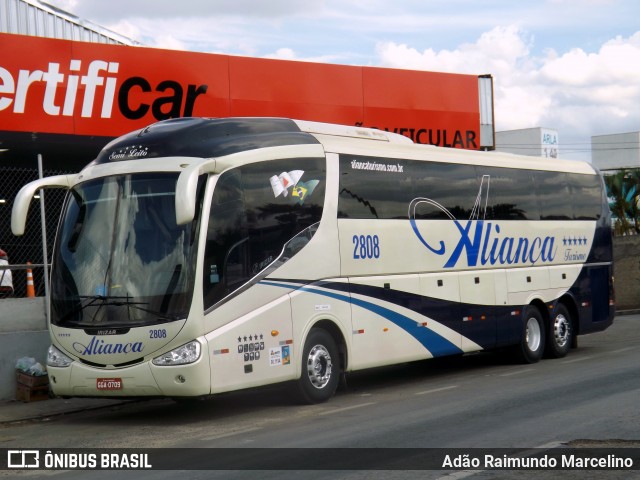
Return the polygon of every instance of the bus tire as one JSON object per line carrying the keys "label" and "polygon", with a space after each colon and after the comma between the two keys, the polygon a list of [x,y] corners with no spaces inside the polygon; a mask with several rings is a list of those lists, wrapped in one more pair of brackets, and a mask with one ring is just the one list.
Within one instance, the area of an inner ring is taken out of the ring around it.
{"label": "bus tire", "polygon": [[339,352],[333,337],[325,330],[318,328],[312,328],[307,337],[302,354],[302,367],[301,376],[297,383],[298,398],[302,403],[311,404],[325,402],[335,394],[340,378],[340,369]]}
{"label": "bus tire", "polygon": [[545,349],[545,324],[541,313],[534,305],[528,305],[523,312],[523,322],[520,342],[515,351],[517,359],[523,363],[536,363],[541,359]]}
{"label": "bus tire", "polygon": [[573,344],[573,331],[572,320],[568,310],[563,304],[558,304],[554,310],[549,325],[546,342],[546,356],[550,358],[561,358],[566,356]]}

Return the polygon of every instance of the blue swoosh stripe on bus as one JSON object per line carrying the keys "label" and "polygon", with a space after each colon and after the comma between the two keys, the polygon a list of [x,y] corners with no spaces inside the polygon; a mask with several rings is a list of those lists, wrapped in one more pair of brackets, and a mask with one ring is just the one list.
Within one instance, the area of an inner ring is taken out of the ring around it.
{"label": "blue swoosh stripe on bus", "polygon": [[463,353],[460,348],[445,338],[431,330],[423,326],[418,325],[416,321],[397,312],[373,303],[344,295],[305,286],[294,286],[262,280],[260,284],[292,289],[298,289],[325,296],[356,305],[372,312],[392,322],[404,330],[411,335],[423,345],[434,357],[443,355]]}

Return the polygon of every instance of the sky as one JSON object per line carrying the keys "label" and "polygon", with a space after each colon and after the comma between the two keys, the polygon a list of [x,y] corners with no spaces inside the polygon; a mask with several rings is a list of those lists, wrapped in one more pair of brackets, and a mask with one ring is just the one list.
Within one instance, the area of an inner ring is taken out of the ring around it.
{"label": "sky", "polygon": [[44,0],[49,3],[149,46],[171,49],[352,65],[373,66],[470,74],[491,74],[494,78],[496,131],[541,127],[557,130],[560,143],[560,157],[590,160],[591,136],[640,131],[640,1],[631,0],[275,0]]}

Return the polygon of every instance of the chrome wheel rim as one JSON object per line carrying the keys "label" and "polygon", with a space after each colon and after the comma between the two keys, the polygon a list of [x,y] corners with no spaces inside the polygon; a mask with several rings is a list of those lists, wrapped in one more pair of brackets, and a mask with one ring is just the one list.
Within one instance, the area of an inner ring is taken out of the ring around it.
{"label": "chrome wheel rim", "polygon": [[537,351],[540,346],[541,342],[542,334],[539,323],[536,318],[532,317],[527,321],[525,334],[526,336],[526,342],[529,350],[533,352]]}
{"label": "chrome wheel rim", "polygon": [[321,345],[316,345],[310,350],[307,361],[307,372],[310,382],[315,388],[320,389],[324,388],[329,382],[331,378],[332,368],[332,361],[331,356],[326,348]]}
{"label": "chrome wheel rim", "polygon": [[555,317],[554,324],[554,337],[556,344],[560,347],[564,347],[568,343],[570,336],[571,326],[567,318],[563,314],[559,314]]}

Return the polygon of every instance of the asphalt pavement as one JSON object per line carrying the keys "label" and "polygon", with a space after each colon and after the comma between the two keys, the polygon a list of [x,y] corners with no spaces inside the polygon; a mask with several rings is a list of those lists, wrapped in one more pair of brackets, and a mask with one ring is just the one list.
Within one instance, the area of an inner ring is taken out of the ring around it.
{"label": "asphalt pavement", "polygon": [[[44,400],[29,402],[24,402],[15,400],[0,402],[0,424],[12,423],[40,419],[73,413],[87,410],[103,408],[121,404],[125,402],[130,402],[133,400],[108,399],[86,398],[62,398],[58,397]],[[640,310],[630,310],[615,313],[617,316],[640,313]]]}
{"label": "asphalt pavement", "polygon": [[11,423],[40,419],[93,409],[103,408],[115,405],[122,404],[125,400],[114,399],[64,398],[58,397],[44,400],[29,402],[25,402],[14,400],[10,401],[6,401],[0,404],[0,424]]}

